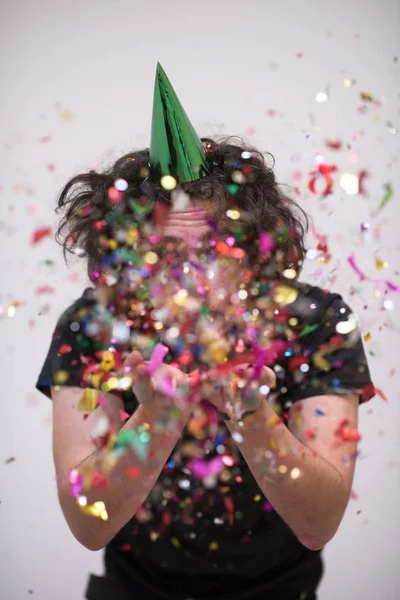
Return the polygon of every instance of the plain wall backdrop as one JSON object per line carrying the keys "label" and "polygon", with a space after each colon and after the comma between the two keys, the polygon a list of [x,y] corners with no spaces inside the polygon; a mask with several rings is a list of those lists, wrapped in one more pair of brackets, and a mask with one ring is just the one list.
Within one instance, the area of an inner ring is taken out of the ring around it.
{"label": "plain wall backdrop", "polygon": [[[56,195],[68,178],[84,169],[108,164],[122,153],[148,144],[156,61],[161,61],[199,134],[229,133],[242,135],[275,157],[277,181],[291,186],[291,192],[314,219],[314,231],[308,237],[308,248],[317,248],[317,234],[325,236],[332,259],[324,264],[315,259],[307,261],[303,278],[341,293],[358,315],[373,378],[388,400],[378,396],[360,410],[361,443],[353,493],[341,529],[325,550],[326,572],[320,591],[320,600],[395,600],[400,597],[400,523],[398,507],[400,493],[399,318],[400,295],[394,291],[385,295],[385,285],[361,280],[346,260],[352,254],[367,277],[399,283],[399,60],[400,5],[397,0],[280,1],[156,0],[2,0],[0,4],[0,152],[1,156],[0,207],[1,400],[0,405],[0,600],[69,600],[82,598],[88,571],[101,572],[101,553],[91,553],[80,546],[70,534],[58,505],[51,448],[51,403],[33,388],[59,314],[79,295],[87,283],[84,267],[76,262],[67,270],[60,249],[50,237],[33,246],[31,241],[34,230],[55,225]],[[321,197],[321,180],[314,195],[307,185],[319,159],[335,166],[333,194]],[[361,176],[362,194],[349,195],[339,184],[345,173]],[[388,188],[394,191],[386,206],[379,208]],[[369,231],[361,233],[361,223],[370,223]]]}

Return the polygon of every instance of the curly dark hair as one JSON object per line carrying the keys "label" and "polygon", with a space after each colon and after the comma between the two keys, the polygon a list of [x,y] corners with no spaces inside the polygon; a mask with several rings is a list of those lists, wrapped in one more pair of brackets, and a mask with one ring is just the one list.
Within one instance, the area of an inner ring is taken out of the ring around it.
{"label": "curly dark hair", "polygon": [[[267,167],[263,153],[247,144],[240,138],[226,137],[218,141],[207,138],[201,138],[208,155],[213,164],[213,171],[204,178],[193,182],[181,184],[179,188],[199,200],[211,201],[214,206],[214,216],[218,224],[229,231],[230,224],[226,214],[227,209],[237,208],[241,215],[235,226],[239,225],[245,233],[247,250],[250,255],[262,230],[274,237],[280,256],[279,261],[283,268],[294,268],[299,272],[305,255],[304,238],[308,228],[308,217],[301,207],[278,188],[272,168]],[[75,176],[66,184],[60,194],[57,211],[64,212],[56,234],[56,239],[63,247],[65,259],[68,253],[78,253],[87,258],[89,276],[94,271],[99,271],[106,252],[102,239],[114,237],[112,222],[109,218],[110,212],[117,207],[109,193],[117,179],[123,179],[128,186],[118,203],[118,214],[133,216],[132,199],[142,205],[150,205],[147,218],[151,218],[151,208],[155,202],[171,203],[171,192],[163,188],[159,182],[151,182],[151,173],[149,169],[149,148],[127,154],[118,159],[112,167],[103,172],[90,171]]]}

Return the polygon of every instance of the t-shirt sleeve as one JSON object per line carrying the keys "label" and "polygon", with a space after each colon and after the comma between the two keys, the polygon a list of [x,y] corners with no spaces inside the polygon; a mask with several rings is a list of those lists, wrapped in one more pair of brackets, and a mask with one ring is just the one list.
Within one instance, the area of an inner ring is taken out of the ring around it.
{"label": "t-shirt sleeve", "polygon": [[372,382],[360,332],[355,315],[339,295],[330,294],[331,299],[314,320],[306,323],[298,333],[297,340],[287,352],[281,364],[281,380],[277,379],[281,390],[278,401],[283,404],[314,396],[333,394],[345,395],[356,394],[361,402],[369,401],[375,394],[374,386]]}
{"label": "t-shirt sleeve", "polygon": [[88,309],[89,305],[81,299],[64,312],[60,318],[55,328],[47,355],[36,383],[36,388],[51,398],[51,387],[60,385],[78,387],[84,387],[82,376],[84,370],[90,360],[94,360],[95,350],[92,340],[85,335],[82,326],[85,313]]}

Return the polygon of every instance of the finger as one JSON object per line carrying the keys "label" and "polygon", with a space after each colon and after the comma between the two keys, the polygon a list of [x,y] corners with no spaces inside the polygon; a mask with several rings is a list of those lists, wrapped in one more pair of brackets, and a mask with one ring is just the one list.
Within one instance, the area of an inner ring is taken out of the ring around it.
{"label": "finger", "polygon": [[142,362],[142,363],[135,367],[134,375],[135,375],[132,388],[137,398],[140,403],[144,403],[150,401],[152,397],[153,391],[153,387],[150,376],[148,372],[146,364]]}
{"label": "finger", "polygon": [[275,372],[271,369],[265,366],[261,369],[260,382],[261,385],[265,385],[270,389],[271,389],[275,388],[276,384],[276,377]]}
{"label": "finger", "polygon": [[126,358],[123,365],[129,367],[134,371],[139,364],[143,363],[143,358],[140,352],[136,351],[132,351]]}

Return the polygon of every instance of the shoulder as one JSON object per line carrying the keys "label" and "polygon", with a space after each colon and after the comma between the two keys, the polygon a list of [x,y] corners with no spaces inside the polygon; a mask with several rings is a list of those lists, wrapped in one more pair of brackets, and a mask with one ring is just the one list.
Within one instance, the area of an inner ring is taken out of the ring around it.
{"label": "shoulder", "polygon": [[80,319],[86,314],[95,306],[97,302],[96,297],[96,292],[94,288],[86,288],[80,298],[73,302],[61,315],[58,320],[56,328],[65,326],[69,324],[75,320],[73,319]]}
{"label": "shoulder", "polygon": [[[296,288],[298,292],[296,299],[291,308],[291,312],[299,319],[299,324],[309,327],[303,334],[304,335],[322,328],[332,329],[334,331],[338,328],[337,332],[345,334],[357,328],[357,321],[352,310],[340,294],[315,286],[305,283],[297,283]],[[342,325],[338,327],[338,322],[349,323],[346,325]]]}

